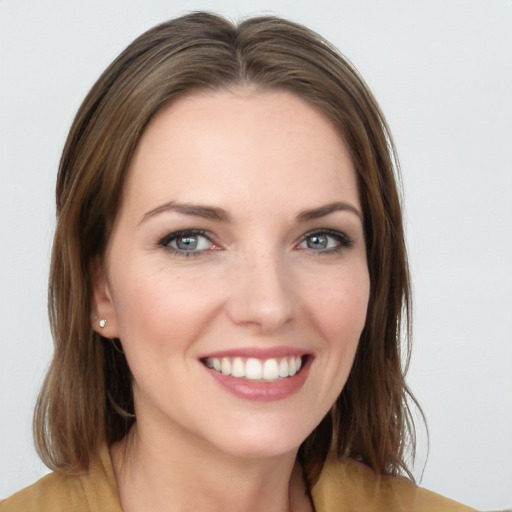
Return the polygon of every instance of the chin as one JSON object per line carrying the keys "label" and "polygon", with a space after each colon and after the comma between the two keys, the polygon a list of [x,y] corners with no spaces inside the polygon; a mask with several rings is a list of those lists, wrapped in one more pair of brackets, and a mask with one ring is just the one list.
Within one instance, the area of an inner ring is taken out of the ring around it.
{"label": "chin", "polygon": [[237,425],[226,437],[226,430],[221,435],[222,439],[216,441],[212,440],[223,452],[236,457],[245,458],[267,458],[280,456],[285,454],[296,453],[300,445],[311,432],[310,430],[292,428],[280,428],[275,425],[263,425],[259,422],[259,427],[256,423],[246,428]]}

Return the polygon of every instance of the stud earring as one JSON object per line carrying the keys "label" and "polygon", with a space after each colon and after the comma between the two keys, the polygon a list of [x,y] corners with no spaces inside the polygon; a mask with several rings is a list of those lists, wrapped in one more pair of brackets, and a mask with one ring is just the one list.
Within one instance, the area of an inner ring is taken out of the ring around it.
{"label": "stud earring", "polygon": [[106,325],[107,324],[107,320],[102,318],[103,319],[100,319],[98,323],[100,328],[104,328]]}

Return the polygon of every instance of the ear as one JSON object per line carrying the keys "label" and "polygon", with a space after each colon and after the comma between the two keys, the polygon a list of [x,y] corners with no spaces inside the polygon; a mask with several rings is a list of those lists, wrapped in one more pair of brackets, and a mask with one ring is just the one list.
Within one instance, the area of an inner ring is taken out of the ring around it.
{"label": "ear", "polygon": [[119,332],[117,316],[112,296],[103,263],[98,257],[91,262],[92,298],[92,303],[91,320],[93,329],[102,336],[108,338],[119,338]]}

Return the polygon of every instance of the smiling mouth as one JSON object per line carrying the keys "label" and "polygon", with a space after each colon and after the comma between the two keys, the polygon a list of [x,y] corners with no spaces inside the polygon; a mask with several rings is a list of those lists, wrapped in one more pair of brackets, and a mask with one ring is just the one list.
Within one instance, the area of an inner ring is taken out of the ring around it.
{"label": "smiling mouth", "polygon": [[289,378],[297,374],[305,364],[307,356],[287,356],[289,357],[269,358],[265,359],[234,357],[208,357],[200,360],[206,367],[224,375],[246,380],[251,381],[272,382]]}

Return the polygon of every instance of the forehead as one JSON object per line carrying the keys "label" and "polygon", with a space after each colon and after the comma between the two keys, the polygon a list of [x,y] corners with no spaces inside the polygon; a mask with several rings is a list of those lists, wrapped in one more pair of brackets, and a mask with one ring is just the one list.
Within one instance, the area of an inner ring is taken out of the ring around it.
{"label": "forehead", "polygon": [[357,180],[347,147],[330,120],[320,111],[292,93],[281,91],[259,91],[241,88],[233,91],[203,92],[189,94],[163,107],[155,116],[143,134],[131,162],[125,190],[125,199],[130,200],[137,196],[140,207],[171,200],[234,203],[235,199],[253,203],[257,201],[269,204],[277,202],[285,204],[321,201],[323,202],[350,199],[358,206]]}

